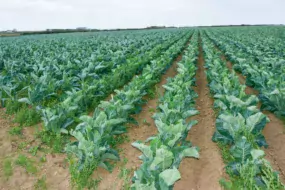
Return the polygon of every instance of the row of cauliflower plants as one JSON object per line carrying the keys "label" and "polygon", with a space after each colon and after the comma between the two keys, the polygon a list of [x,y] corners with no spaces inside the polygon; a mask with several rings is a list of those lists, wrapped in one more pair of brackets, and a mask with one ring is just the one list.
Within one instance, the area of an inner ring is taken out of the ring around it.
{"label": "row of cauliflower plants", "polygon": [[[223,35],[219,35],[215,32],[211,32],[207,31],[208,35],[213,41],[225,54],[228,59],[234,64],[233,68],[237,71],[243,74],[246,78],[246,85],[254,88],[260,92],[258,96],[262,103],[261,108],[263,110],[268,110],[274,113],[278,116],[284,118],[285,116],[285,74],[284,76],[285,68],[285,61],[283,55],[277,54],[275,50],[269,48],[270,47],[270,43],[262,42],[262,37],[257,38],[254,45],[251,44],[251,38],[246,36],[232,35],[228,36],[227,33]],[[256,37],[260,34],[255,33]],[[268,50],[263,47],[268,47]]]}
{"label": "row of cauliflower plants", "polygon": [[157,135],[150,137],[144,142],[135,142],[131,144],[144,153],[140,157],[142,164],[134,173],[133,182],[131,189],[135,189],[140,190],[144,189],[151,190],[159,189],[164,190],[173,188],[175,182],[181,178],[180,173],[177,168],[178,168],[183,158],[188,157],[199,158],[199,155],[197,147],[192,146],[191,142],[186,139],[188,133],[192,126],[196,124],[196,120],[185,121],[192,116],[198,114],[198,112],[195,108],[195,99],[197,95],[193,88],[195,81],[196,66],[198,51],[198,31],[193,36],[188,47],[185,52],[181,60],[178,64],[177,75],[173,78],[168,78],[167,84],[163,86],[166,90],[164,96],[161,97],[157,111],[153,116],[154,121],[158,131]]}
{"label": "row of cauliflower plants", "polygon": [[131,80],[134,75],[140,73],[143,67],[148,64],[175,43],[182,37],[189,34],[189,30],[164,30],[159,31],[136,33],[129,32],[104,34],[90,33],[82,35],[61,35],[18,37],[12,40],[4,38],[0,40],[1,51],[0,52],[0,92],[1,106],[6,108],[8,114],[16,114],[17,122],[29,126],[40,122],[41,116],[46,131],[57,133],[63,132],[69,127],[76,125],[78,117],[89,111],[95,107],[106,97],[116,89],[121,87]]}
{"label": "row of cauliflower plants", "polygon": [[202,33],[203,48],[207,78],[209,82],[210,91],[214,97],[214,107],[217,111],[216,126],[216,130],[213,136],[212,140],[221,146],[226,163],[227,163],[226,170],[230,177],[230,181],[220,180],[226,189],[280,189],[284,188],[279,179],[278,173],[273,170],[268,161],[264,158],[265,154],[261,147],[266,147],[268,146],[262,133],[262,131],[269,119],[257,108],[258,98],[254,95],[245,95],[245,85],[241,85],[237,76],[226,67],[226,61],[221,59],[221,54],[216,50],[214,45],[204,33]]}
{"label": "row of cauliflower plants", "polygon": [[[136,74],[140,73],[145,66],[160,59],[160,55],[166,50],[173,45],[182,38],[185,39],[189,37],[189,31],[178,35],[175,39],[168,38],[161,44],[150,50],[145,52],[140,52],[144,54],[144,56],[136,55],[135,59],[127,60],[127,63],[121,65],[113,69],[111,73],[105,75],[101,78],[84,83],[85,79],[83,77],[83,87],[79,90],[73,90],[66,92],[66,99],[58,104],[51,107],[40,108],[41,115],[45,125],[44,125],[46,130],[56,133],[65,132],[68,127],[74,125],[79,117],[87,112],[92,107],[97,106],[100,102],[102,100],[116,89],[120,88],[133,78]],[[88,76],[88,73],[84,73],[83,76]],[[157,40],[154,42],[157,43]]]}
{"label": "row of cauliflower plants", "polygon": [[67,145],[66,152],[77,161],[76,163],[79,173],[87,168],[94,168],[101,167],[111,171],[112,169],[111,162],[115,161],[120,159],[118,153],[111,145],[115,136],[120,135],[127,132],[126,128],[126,124],[135,122],[131,115],[140,112],[142,103],[144,105],[143,97],[146,93],[147,90],[160,80],[161,75],[168,69],[174,60],[182,50],[185,44],[188,40],[190,36],[185,36],[167,50],[158,58],[152,61],[152,63],[144,68],[141,75],[136,76],[129,84],[125,85],[122,90],[116,90],[116,95],[112,97],[110,101],[102,101],[95,110],[93,116],[84,115],[80,117],[80,124],[78,124],[74,130],[68,131],[74,138],[75,136],[76,141]]}

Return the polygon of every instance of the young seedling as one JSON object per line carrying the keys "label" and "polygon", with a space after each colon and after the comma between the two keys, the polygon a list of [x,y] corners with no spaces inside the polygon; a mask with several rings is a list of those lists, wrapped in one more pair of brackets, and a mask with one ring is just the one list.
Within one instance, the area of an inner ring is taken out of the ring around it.
{"label": "young seedling", "polygon": [[36,124],[40,122],[41,118],[40,114],[37,112],[35,108],[23,107],[16,113],[15,118],[15,122],[19,123],[22,126],[31,126]]}
{"label": "young seedling", "polygon": [[28,143],[26,142],[22,142],[18,145],[18,149],[21,150],[25,149],[26,148]]}
{"label": "young seedling", "polygon": [[7,176],[7,180],[11,175],[12,177],[13,172],[11,159],[8,158],[4,160],[3,165],[3,171],[6,178]]}
{"label": "young seedling", "polygon": [[148,89],[147,93],[149,97],[149,99],[153,99],[157,96],[158,92],[158,88],[155,86],[153,87],[149,89]]}
{"label": "young seedling", "polygon": [[19,126],[15,127],[14,127],[9,130],[9,134],[12,135],[22,135],[22,131],[23,127]]}
{"label": "young seedling", "polygon": [[40,157],[40,162],[42,162],[43,163],[47,161],[46,156],[47,155],[42,155],[44,156]]}
{"label": "young seedling", "polygon": [[152,113],[154,113],[156,111],[155,108],[149,108],[149,112]]}
{"label": "young seedling", "polygon": [[36,155],[39,148],[39,146],[33,146],[35,147],[31,147],[28,152],[32,154],[34,157]]}
{"label": "young seedling", "polygon": [[57,135],[50,133],[46,131],[40,131],[36,133],[36,138],[40,138],[43,144],[44,144],[51,148],[51,152],[54,153],[61,153],[63,150],[65,146],[69,141],[68,136],[62,135]]}
{"label": "young seedling", "polygon": [[16,161],[15,160],[15,164],[20,166],[24,168],[25,168],[28,173],[35,174],[37,172],[37,168],[33,165],[33,161],[29,159],[29,158],[24,155],[19,155]]}
{"label": "young seedling", "polygon": [[96,161],[94,159],[94,163],[90,164],[92,165],[84,166],[79,172],[78,167],[79,166],[78,163],[71,157],[68,158],[69,165],[69,169],[71,177],[71,181],[72,185],[73,186],[77,189],[85,189],[83,188],[92,189],[97,189],[97,187],[99,183],[102,179],[101,178],[95,179],[92,178],[93,171],[94,172],[97,168],[98,166]]}
{"label": "young seedling", "polygon": [[46,190],[47,189],[46,180],[46,176],[41,177],[43,178],[38,179],[34,187],[35,189],[36,190]]}
{"label": "young seedling", "polygon": [[145,125],[150,126],[151,124],[145,119],[144,118],[143,122]]}
{"label": "young seedling", "polygon": [[119,178],[123,180],[123,188],[127,190],[131,189],[130,188],[130,181],[129,181],[131,173],[131,169],[126,168],[126,165],[128,161],[125,157],[124,159],[124,163],[122,167],[120,169]]}

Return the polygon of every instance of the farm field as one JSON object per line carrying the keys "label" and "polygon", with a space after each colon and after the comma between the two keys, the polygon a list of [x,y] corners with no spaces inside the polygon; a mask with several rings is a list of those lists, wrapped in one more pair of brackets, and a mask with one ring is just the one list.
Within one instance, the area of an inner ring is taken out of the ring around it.
{"label": "farm field", "polygon": [[280,26],[252,26],[248,27],[210,27],[162,29],[39,35],[0,38],[0,96],[1,100],[0,117],[0,189],[131,189],[136,190],[172,189],[176,190],[193,189],[285,189],[285,67],[285,28]]}

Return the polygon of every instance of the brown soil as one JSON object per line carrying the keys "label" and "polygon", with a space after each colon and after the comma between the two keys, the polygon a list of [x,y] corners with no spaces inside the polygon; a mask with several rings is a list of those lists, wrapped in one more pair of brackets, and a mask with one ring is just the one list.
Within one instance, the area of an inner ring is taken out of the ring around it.
{"label": "brown soil", "polygon": [[[132,184],[130,180],[133,175],[133,173],[141,164],[141,160],[138,158],[142,153],[138,150],[130,145],[137,140],[143,141],[152,136],[157,134],[157,129],[153,120],[152,117],[156,110],[158,103],[159,96],[163,95],[165,90],[162,86],[167,83],[167,78],[174,77],[177,73],[177,64],[182,58],[183,53],[181,53],[175,60],[172,65],[161,78],[160,82],[155,85],[157,90],[156,97],[152,99],[145,98],[148,99],[146,104],[142,106],[142,111],[138,114],[133,117],[138,121],[139,125],[130,125],[128,131],[128,136],[131,142],[124,143],[118,147],[122,149],[122,151],[120,154],[121,158],[123,158],[121,162],[120,161],[111,174],[105,170],[101,169],[96,173],[100,173],[102,180],[99,185],[99,190],[112,190],[114,189],[119,190],[124,189],[124,183]],[[128,182],[118,177],[122,168],[126,168],[131,170],[130,174],[127,178]],[[128,161],[126,165],[123,164],[123,159],[127,159]],[[189,42],[188,42],[183,50],[188,46]]]}
{"label": "brown soil", "polygon": [[200,114],[194,117],[198,122],[190,131],[188,137],[194,146],[198,146],[200,149],[200,156],[199,160],[191,159],[184,159],[181,164],[179,168],[182,177],[181,180],[176,183],[174,187],[175,190],[183,190],[187,189],[192,190],[196,189],[207,190],[214,190],[221,189],[219,184],[219,180],[224,174],[224,165],[219,149],[216,145],[211,139],[215,130],[215,117],[213,109],[213,100],[210,96],[209,88],[207,86],[208,83],[206,78],[204,66],[204,62],[201,44],[198,62],[198,70],[196,74],[197,86],[195,90],[199,95],[196,101],[197,108],[200,112]]}
{"label": "brown soil", "polygon": [[[266,158],[271,164],[275,170],[279,171],[280,175],[280,178],[284,185],[285,181],[285,145],[284,147],[285,141],[285,132],[284,123],[281,119],[277,118],[274,114],[268,111],[262,111],[270,120],[270,122],[266,124],[265,129],[264,127],[263,133],[267,142],[269,146],[268,148],[264,150],[266,154]],[[258,91],[248,86],[246,86],[245,93],[249,95],[251,94],[258,95],[259,93]],[[246,82],[245,76],[244,76],[240,73],[236,72],[236,73],[239,78],[240,83],[245,85],[245,80]],[[229,61],[227,61],[227,67],[231,70],[233,70],[233,64]],[[221,56],[223,60],[226,60],[225,56]],[[261,102],[259,102],[258,106],[260,109],[261,103]]]}
{"label": "brown soil", "polygon": [[[11,136],[8,131],[13,127],[18,125],[12,122],[12,117],[5,115],[5,109],[1,108],[0,111],[0,154],[0,188],[1,190],[34,189],[36,181],[45,177],[45,182],[48,189],[71,189],[69,186],[69,173],[65,159],[65,154],[53,154],[47,153],[46,156],[46,162],[40,162],[40,158],[45,155],[45,152],[38,151],[37,155],[35,156],[28,152],[29,148],[40,143],[33,136],[35,127],[28,127],[23,129],[23,136]],[[17,159],[20,154],[24,155],[34,162],[31,164],[37,168],[37,172],[34,174],[30,174],[22,167],[15,164],[15,160]],[[12,168],[13,172],[10,177],[4,176],[4,160],[10,160],[12,164]],[[27,144],[21,149],[20,147],[23,142]]]}

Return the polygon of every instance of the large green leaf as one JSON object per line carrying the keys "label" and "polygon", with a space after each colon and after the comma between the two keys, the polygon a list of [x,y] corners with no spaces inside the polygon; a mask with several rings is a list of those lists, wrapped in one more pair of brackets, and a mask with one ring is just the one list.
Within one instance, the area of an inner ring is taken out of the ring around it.
{"label": "large green leaf", "polygon": [[221,114],[218,118],[216,122],[216,126],[217,130],[214,135],[213,138],[214,141],[219,141],[227,143],[232,142],[234,139],[235,141],[236,136],[239,135],[239,131],[243,128],[245,124],[245,119],[241,116],[243,115],[239,114],[236,116],[234,116],[230,114]]}
{"label": "large green leaf", "polygon": [[190,148],[188,148],[184,150],[183,151],[181,154],[182,157],[190,157],[199,158],[199,153],[197,149],[198,148],[192,147]]}
{"label": "large green leaf", "polygon": [[132,142],[132,147],[133,145],[136,149],[137,148],[142,151],[146,158],[151,159],[151,161],[153,157],[153,153],[150,147],[146,145],[145,145],[142,143],[138,142],[134,142],[133,144]]}
{"label": "large green leaf", "polygon": [[170,167],[173,161],[174,157],[173,153],[171,151],[167,150],[167,147],[165,146],[161,146],[160,148],[156,150],[156,154],[150,166],[150,170],[155,170],[159,169],[164,170]]}
{"label": "large green leaf", "polygon": [[172,168],[174,169],[168,169],[159,174],[160,185],[160,189],[167,189],[171,186],[178,180],[181,178],[180,173],[176,168]]}
{"label": "large green leaf", "polygon": [[264,151],[262,150],[257,149],[253,149],[252,151],[251,149],[251,155],[253,159],[254,160],[264,157],[265,155]]}
{"label": "large green leaf", "polygon": [[246,126],[248,127],[249,131],[250,131],[255,134],[257,134],[261,132],[265,126],[266,122],[266,117],[263,113],[259,112],[255,114],[250,116],[246,119]]}
{"label": "large green leaf", "polygon": [[247,140],[245,137],[242,137],[240,140],[236,141],[235,145],[232,146],[230,150],[231,154],[235,159],[237,161],[243,163],[245,163],[247,159],[249,159],[251,155],[252,146]]}

